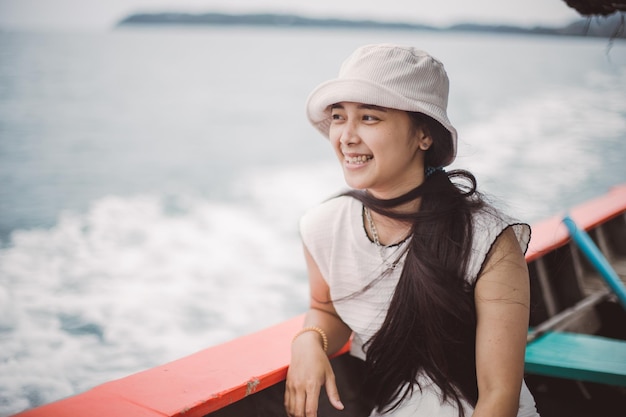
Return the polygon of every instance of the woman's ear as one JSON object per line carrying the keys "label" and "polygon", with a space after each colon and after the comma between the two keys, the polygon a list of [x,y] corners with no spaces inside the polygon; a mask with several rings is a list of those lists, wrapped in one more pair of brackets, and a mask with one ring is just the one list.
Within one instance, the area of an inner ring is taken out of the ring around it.
{"label": "woman's ear", "polygon": [[427,151],[432,145],[433,141],[430,135],[425,132],[421,131],[419,133],[418,131],[419,148],[424,151]]}

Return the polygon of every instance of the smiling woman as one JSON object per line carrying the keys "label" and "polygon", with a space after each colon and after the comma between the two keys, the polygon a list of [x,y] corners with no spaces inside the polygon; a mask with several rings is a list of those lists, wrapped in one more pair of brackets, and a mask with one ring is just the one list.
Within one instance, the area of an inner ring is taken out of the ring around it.
{"label": "smiling woman", "polygon": [[529,316],[529,277],[524,258],[530,235],[529,226],[511,219],[489,206],[477,191],[474,175],[461,169],[447,173],[442,169],[455,159],[457,134],[447,116],[448,78],[441,62],[420,49],[390,44],[373,44],[358,48],[343,64],[337,78],[323,83],[310,94],[307,104],[308,119],[331,143],[342,167],[346,183],[354,189],[309,211],[300,222],[311,292],[303,329],[294,336],[285,392],[285,406],[289,416],[317,416],[319,394],[323,386],[333,407],[343,409],[328,355],[334,354],[353,336],[351,354],[364,361],[366,372],[361,394],[371,402],[371,416],[486,416],[537,417],[534,400],[523,380],[524,354]]}

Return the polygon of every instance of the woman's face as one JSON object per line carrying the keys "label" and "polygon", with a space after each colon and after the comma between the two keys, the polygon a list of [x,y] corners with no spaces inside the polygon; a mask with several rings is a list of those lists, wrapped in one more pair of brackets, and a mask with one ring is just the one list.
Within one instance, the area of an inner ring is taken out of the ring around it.
{"label": "woman's face", "polygon": [[366,189],[378,198],[393,198],[405,193],[422,183],[424,179],[424,153],[432,145],[432,139],[421,130],[414,127],[407,112],[398,110],[350,102],[342,102],[331,106],[331,122],[329,134],[330,140],[342,166],[346,182],[351,187],[357,189]]}

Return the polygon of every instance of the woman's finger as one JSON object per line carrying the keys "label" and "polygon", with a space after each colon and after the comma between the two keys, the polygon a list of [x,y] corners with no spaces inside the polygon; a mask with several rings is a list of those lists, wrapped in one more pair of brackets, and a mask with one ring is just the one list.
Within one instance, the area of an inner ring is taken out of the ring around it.
{"label": "woman's finger", "polygon": [[306,394],[305,413],[305,417],[317,417],[318,406],[319,400],[320,390],[321,388],[319,384],[315,383],[316,384],[310,384],[307,388]]}
{"label": "woman's finger", "polygon": [[325,384],[325,388],[330,402],[333,407],[339,410],[343,410],[344,406],[340,398],[334,374],[330,373],[327,376]]}

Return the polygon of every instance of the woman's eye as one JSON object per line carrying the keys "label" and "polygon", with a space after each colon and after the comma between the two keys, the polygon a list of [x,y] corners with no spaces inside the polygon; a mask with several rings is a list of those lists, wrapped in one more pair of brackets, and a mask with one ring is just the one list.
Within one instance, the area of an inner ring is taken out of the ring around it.
{"label": "woman's eye", "polygon": [[341,120],[341,115],[337,114],[331,114],[331,119],[334,120]]}
{"label": "woman's eye", "polygon": [[363,118],[364,121],[378,121],[379,119],[377,117],[370,115],[364,115]]}

